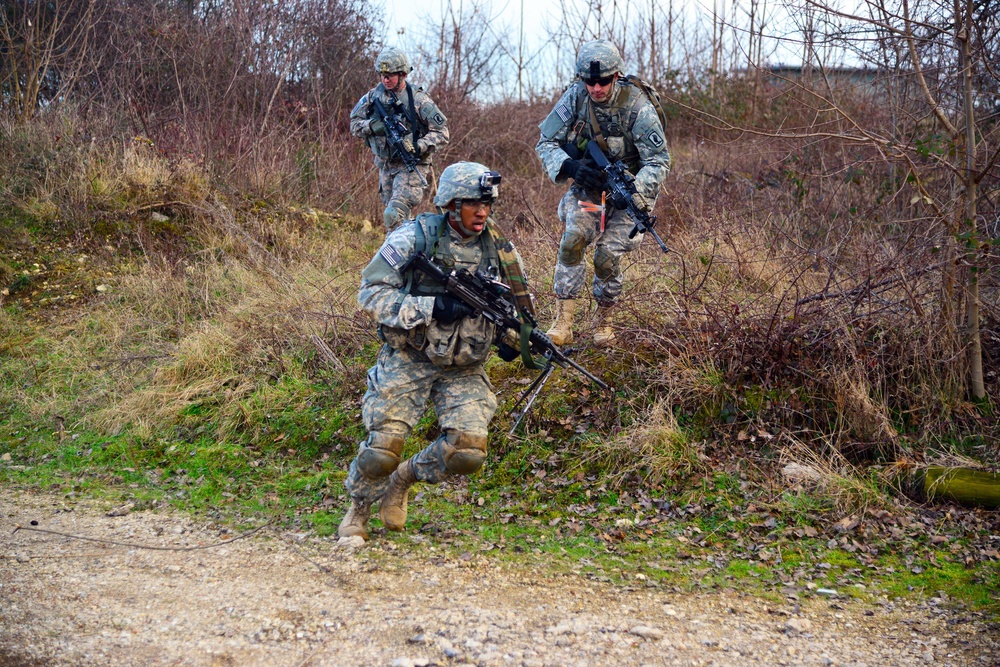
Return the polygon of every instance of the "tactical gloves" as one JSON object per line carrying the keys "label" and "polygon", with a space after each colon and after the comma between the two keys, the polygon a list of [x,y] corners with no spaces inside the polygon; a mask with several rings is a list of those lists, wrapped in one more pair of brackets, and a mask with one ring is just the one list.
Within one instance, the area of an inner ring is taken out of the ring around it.
{"label": "tactical gloves", "polygon": [[591,191],[604,189],[605,181],[603,171],[587,165],[584,161],[580,160],[567,159],[562,165],[560,169],[561,173],[569,177],[573,178],[576,184],[585,190]]}
{"label": "tactical gloves", "polygon": [[652,208],[651,201],[639,193],[634,193],[631,198],[634,205],[641,211],[645,212],[649,212]]}
{"label": "tactical gloves", "polygon": [[385,125],[383,121],[379,118],[375,118],[370,121],[369,128],[370,132],[374,135],[379,136],[384,136],[386,131]]}
{"label": "tactical gloves", "polygon": [[520,337],[517,331],[508,328],[504,332],[497,344],[497,350],[498,356],[504,361],[509,363],[520,356]]}
{"label": "tactical gloves", "polygon": [[500,342],[497,346],[497,354],[504,362],[512,362],[520,356],[520,351],[509,345],[505,342]]}
{"label": "tactical gloves", "polygon": [[434,305],[432,315],[433,319],[445,324],[449,324],[461,318],[470,316],[474,313],[473,309],[458,299],[448,294],[444,294],[435,297]]}
{"label": "tactical gloves", "polygon": [[413,142],[411,138],[407,136],[402,138],[401,141],[402,148],[408,153],[415,154],[414,146]]}

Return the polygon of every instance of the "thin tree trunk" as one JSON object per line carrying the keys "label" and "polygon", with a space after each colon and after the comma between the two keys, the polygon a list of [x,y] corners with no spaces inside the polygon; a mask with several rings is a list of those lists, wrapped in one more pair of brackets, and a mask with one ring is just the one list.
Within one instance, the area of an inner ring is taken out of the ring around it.
{"label": "thin tree trunk", "polygon": [[980,400],[986,396],[983,376],[980,322],[978,267],[979,261],[977,230],[977,180],[975,170],[976,132],[973,90],[971,45],[973,24],[972,3],[966,0],[965,11],[961,11],[960,0],[956,0],[956,18],[961,17],[963,27],[958,33],[964,89],[966,164],[964,178],[964,216],[970,241],[967,247],[968,277],[968,288],[966,323],[969,348],[970,386],[973,396]]}

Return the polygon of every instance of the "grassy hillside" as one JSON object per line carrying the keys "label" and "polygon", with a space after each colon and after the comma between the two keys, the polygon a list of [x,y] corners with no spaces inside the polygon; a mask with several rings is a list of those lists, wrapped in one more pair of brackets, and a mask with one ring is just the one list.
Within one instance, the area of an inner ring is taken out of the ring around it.
{"label": "grassy hillside", "polygon": [[[591,390],[573,373],[557,372],[526,422],[523,436],[507,437],[507,409],[532,377],[517,364],[490,363],[489,370],[501,400],[484,472],[461,484],[418,488],[407,534],[378,537],[385,544],[427,549],[426,540],[459,554],[478,550],[517,560],[549,552],[562,567],[637,585],[747,587],[773,594],[813,595],[824,587],[855,597],[945,595],[995,613],[998,518],[980,510],[916,506],[898,491],[899,474],[918,462],[939,461],[986,467],[996,464],[997,425],[990,402],[974,403],[946,392],[948,371],[933,361],[934,282],[901,263],[893,274],[880,262],[907,250],[885,226],[860,215],[844,225],[831,213],[826,180],[809,181],[809,153],[792,162],[784,146],[706,143],[699,137],[675,136],[672,143],[677,165],[658,207],[669,256],[648,245],[627,262],[626,296],[618,317],[622,346],[606,353],[591,347],[584,317],[578,361],[617,388],[611,397]],[[5,127],[0,220],[0,480],[64,495],[96,494],[139,511],[167,503],[234,523],[264,515],[303,530],[332,534],[346,504],[342,481],[362,432],[359,400],[378,347],[373,328],[354,302],[360,271],[383,239],[370,204],[340,206],[334,193],[305,205],[287,192],[231,182],[189,160],[165,154],[142,138],[95,140],[51,117],[22,128]],[[484,141],[463,145],[469,154],[506,172],[500,220],[519,242],[545,321],[552,308],[551,278],[559,232],[554,213],[560,190],[546,183],[513,133],[496,135],[492,154]],[[437,433],[430,413],[406,444],[411,453]],[[359,186],[375,188],[371,173]]]}

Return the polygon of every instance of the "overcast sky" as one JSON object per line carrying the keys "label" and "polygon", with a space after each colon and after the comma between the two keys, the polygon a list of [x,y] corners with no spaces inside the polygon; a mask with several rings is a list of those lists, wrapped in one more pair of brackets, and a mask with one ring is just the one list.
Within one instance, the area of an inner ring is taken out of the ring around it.
{"label": "overcast sky", "polygon": [[[553,0],[493,0],[492,7],[501,22],[514,26],[519,25],[523,5],[526,41],[534,42],[544,35],[544,23],[554,9],[558,7],[558,3]],[[447,4],[447,0],[383,0],[387,25],[387,42],[391,44],[399,29],[423,24],[426,17],[440,18]],[[461,0],[455,0],[456,4]]]}

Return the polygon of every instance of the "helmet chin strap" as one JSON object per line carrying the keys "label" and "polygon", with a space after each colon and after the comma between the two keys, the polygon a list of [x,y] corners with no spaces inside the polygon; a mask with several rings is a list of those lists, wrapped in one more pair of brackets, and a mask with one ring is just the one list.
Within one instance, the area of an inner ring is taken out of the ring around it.
{"label": "helmet chin strap", "polygon": [[449,225],[464,238],[471,238],[479,235],[483,232],[477,232],[467,229],[462,223],[460,209],[454,211],[451,207],[446,209],[448,215]]}

